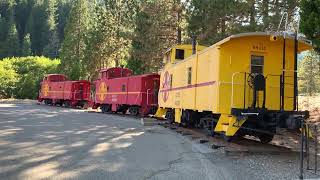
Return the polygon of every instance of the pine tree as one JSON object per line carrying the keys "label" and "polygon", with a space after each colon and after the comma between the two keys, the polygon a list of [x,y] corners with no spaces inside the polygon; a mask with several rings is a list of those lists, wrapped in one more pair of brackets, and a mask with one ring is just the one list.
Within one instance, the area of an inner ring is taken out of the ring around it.
{"label": "pine tree", "polygon": [[288,15],[288,21],[289,27],[293,27],[298,8],[298,0],[250,0],[242,1],[232,0],[228,1],[222,0],[191,0],[188,13],[189,14],[188,23],[188,31],[190,35],[194,34],[199,36],[199,40],[201,44],[210,45],[230,35],[243,32],[266,31],[276,31],[282,15],[286,12]]}
{"label": "pine tree", "polygon": [[209,0],[201,1],[203,0],[192,0],[189,9],[188,14],[190,15],[188,21],[189,25],[188,30],[190,36],[194,35],[198,36],[199,44],[209,45],[222,39],[234,33],[239,32],[246,31],[249,28],[242,26],[247,23],[250,29],[256,29],[257,23],[256,17],[257,13],[256,5],[256,1],[252,0],[245,2],[232,0],[228,1],[222,0],[217,0],[213,1]]}
{"label": "pine tree", "polygon": [[115,20],[110,12],[104,8],[100,6],[96,6],[93,14],[91,17],[92,19],[90,23],[90,29],[86,40],[85,59],[84,64],[87,71],[86,77],[92,78],[97,76],[97,70],[102,68],[107,67],[112,64],[113,58],[112,60],[110,55],[116,50],[111,45],[116,44],[115,37],[115,32],[113,28]]}
{"label": "pine tree", "polygon": [[299,89],[301,93],[306,93],[311,96],[312,95],[320,91],[320,75],[319,71],[320,67],[320,57],[315,51],[311,51],[301,62],[300,60],[299,67],[298,75],[300,78],[299,83],[298,83],[300,88]]}
{"label": "pine tree", "polygon": [[141,3],[139,11],[136,16],[135,21],[136,26],[133,39],[131,57],[128,63],[129,67],[134,69],[136,73],[143,72],[152,72],[156,71],[162,67],[163,53],[170,47],[178,42],[178,38],[179,22],[178,13],[181,13],[179,8],[176,8],[180,5],[178,1],[170,0],[160,0],[158,1],[144,1]]}
{"label": "pine tree", "polygon": [[32,52],[36,55],[43,55],[43,51],[46,46],[50,43],[50,40],[54,34],[54,33],[56,26],[55,18],[56,8],[56,0],[34,0],[35,2],[30,15],[27,25],[27,32],[30,33],[32,46]]}
{"label": "pine tree", "polygon": [[73,4],[68,20],[65,31],[65,38],[62,45],[61,56],[61,65],[60,67],[64,73],[65,73],[72,79],[78,79],[84,76],[84,72],[83,69],[84,65],[85,49],[86,47],[85,38],[88,32],[89,18],[88,2],[85,0],[76,0]]}
{"label": "pine tree", "polygon": [[20,47],[19,42],[17,30],[15,25],[14,22],[11,22],[9,28],[10,26],[5,43],[5,52],[7,57],[19,56],[20,51]]}
{"label": "pine tree", "polygon": [[112,48],[114,50],[112,54],[112,55],[109,56],[114,60],[115,66],[119,66],[124,59],[128,56],[128,49],[131,43],[130,34],[132,33],[132,29],[134,28],[133,24],[135,12],[137,8],[137,1],[135,0],[104,0],[105,4],[106,11],[109,13],[109,18],[113,19],[114,20],[113,24],[110,24],[112,31],[114,34],[114,43],[108,48]]}
{"label": "pine tree", "polygon": [[58,0],[57,3],[57,14],[56,18],[57,26],[57,35],[60,42],[62,42],[64,38],[64,31],[71,8],[72,2],[69,0]]}
{"label": "pine tree", "polygon": [[15,17],[15,21],[19,37],[20,44],[21,43],[23,43],[24,38],[26,35],[26,28],[29,17],[32,9],[33,3],[33,1],[31,0],[16,0],[16,4],[14,7]]}
{"label": "pine tree", "polygon": [[320,0],[301,0],[301,6],[300,4],[301,10],[300,14],[301,18],[301,23],[300,27],[302,32],[303,33],[311,40],[312,40],[314,45],[316,46],[315,49],[319,54],[320,52],[320,4]]}
{"label": "pine tree", "polygon": [[1,15],[0,13],[0,59],[4,58],[6,55],[5,50],[5,46],[4,42],[6,38],[6,36],[7,24],[5,20]]}
{"label": "pine tree", "polygon": [[[14,34],[16,31],[14,21],[14,9],[15,1],[13,0],[8,0],[4,1],[0,1],[0,58],[1,58],[8,56],[8,53],[12,54],[10,53],[13,51],[8,48],[8,45],[10,46],[15,44],[15,42],[10,42],[10,44],[7,44],[9,41],[7,40],[11,38],[15,39],[15,34]],[[14,55],[16,54],[14,53],[13,53]]]}
{"label": "pine tree", "polygon": [[21,51],[21,56],[30,56],[31,54],[31,45],[30,34],[26,34],[23,40]]}
{"label": "pine tree", "polygon": [[58,36],[56,32],[54,31],[50,33],[50,37],[49,42],[44,48],[43,51],[43,55],[47,56],[45,57],[53,58],[57,58],[59,55],[60,44]]}

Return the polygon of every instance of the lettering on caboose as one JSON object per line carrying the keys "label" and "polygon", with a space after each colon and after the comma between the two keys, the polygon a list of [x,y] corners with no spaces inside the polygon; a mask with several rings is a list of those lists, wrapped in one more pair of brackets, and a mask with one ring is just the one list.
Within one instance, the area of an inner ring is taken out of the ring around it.
{"label": "lettering on caboose", "polygon": [[252,45],[251,50],[254,51],[263,51],[263,52],[267,51],[267,47],[262,43],[256,43]]}

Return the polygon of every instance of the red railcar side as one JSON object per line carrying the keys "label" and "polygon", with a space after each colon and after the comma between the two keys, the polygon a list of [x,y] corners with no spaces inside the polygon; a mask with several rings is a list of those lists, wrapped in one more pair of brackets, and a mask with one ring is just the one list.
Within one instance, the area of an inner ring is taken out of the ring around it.
{"label": "red railcar side", "polygon": [[67,80],[66,76],[59,74],[52,74],[45,76],[42,82],[41,83],[41,91],[40,89],[39,94],[38,101],[40,102],[44,101],[45,104],[56,105],[58,104],[62,106],[63,105],[67,107],[74,107],[79,106],[83,107],[90,102],[91,98],[90,97],[90,82],[88,81],[83,80],[79,81],[71,81]]}
{"label": "red railcar side", "polygon": [[100,79],[95,81],[95,85],[96,89],[94,101],[94,108],[100,107],[103,113],[110,112],[121,112],[125,113],[128,109],[131,114],[136,115],[140,114],[140,115],[144,116],[155,111],[157,107],[157,100],[159,85],[160,78],[158,74],[147,74],[135,76],[132,76],[132,71],[128,69],[122,68],[109,68],[111,69],[101,70],[100,73]]}

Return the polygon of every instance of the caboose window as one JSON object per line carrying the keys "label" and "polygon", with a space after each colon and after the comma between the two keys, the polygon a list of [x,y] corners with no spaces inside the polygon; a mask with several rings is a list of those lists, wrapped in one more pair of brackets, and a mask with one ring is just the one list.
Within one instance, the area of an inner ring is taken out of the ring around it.
{"label": "caboose window", "polygon": [[122,92],[125,92],[126,90],[126,89],[125,85],[122,85]]}
{"label": "caboose window", "polygon": [[184,50],[180,49],[176,49],[176,57],[174,58],[179,59],[184,59]]}
{"label": "caboose window", "polygon": [[262,56],[256,56],[252,55],[251,58],[251,73],[259,74],[263,74],[264,61],[264,57]]}
{"label": "caboose window", "polygon": [[192,69],[190,66],[188,69],[188,85],[191,85],[192,81]]}

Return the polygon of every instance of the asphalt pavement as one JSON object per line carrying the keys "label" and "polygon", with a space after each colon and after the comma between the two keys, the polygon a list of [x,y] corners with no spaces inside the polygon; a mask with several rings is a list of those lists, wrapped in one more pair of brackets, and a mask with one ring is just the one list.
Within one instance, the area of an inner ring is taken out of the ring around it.
{"label": "asphalt pavement", "polygon": [[298,175],[298,156],[287,155],[261,155],[257,154],[251,155],[226,155],[223,149],[212,149],[210,144],[201,144],[196,140],[160,126],[142,126],[140,119],[127,116],[87,112],[83,110],[69,109],[42,105],[38,105],[33,101],[14,101],[12,102],[0,102],[0,179],[6,180],[17,179],[22,180],[55,179],[124,180],[217,180],[224,179],[228,180],[265,179],[296,179]]}
{"label": "asphalt pavement", "polygon": [[82,110],[67,109],[58,107],[50,107],[43,105],[37,105],[33,101],[18,103],[0,103],[0,179],[75,179],[142,180],[152,179],[156,180],[179,179],[183,180],[194,179],[204,180],[209,179],[233,179],[231,174],[223,168],[216,166],[202,154],[211,153],[212,149],[196,144],[172,131],[159,126],[144,127],[139,119],[130,117],[124,117],[120,115],[109,115],[98,113],[89,113]]}

